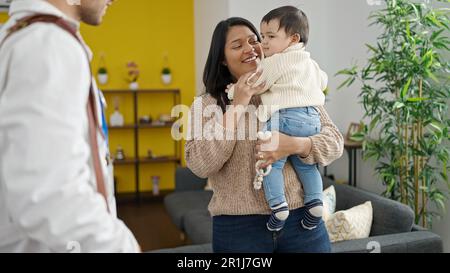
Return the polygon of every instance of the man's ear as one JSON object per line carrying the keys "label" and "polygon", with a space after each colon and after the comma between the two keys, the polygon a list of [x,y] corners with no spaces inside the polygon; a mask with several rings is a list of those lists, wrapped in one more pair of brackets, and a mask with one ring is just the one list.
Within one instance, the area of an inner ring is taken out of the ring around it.
{"label": "man's ear", "polygon": [[301,42],[301,38],[300,34],[296,33],[292,35],[291,36],[291,41],[294,43],[299,43]]}

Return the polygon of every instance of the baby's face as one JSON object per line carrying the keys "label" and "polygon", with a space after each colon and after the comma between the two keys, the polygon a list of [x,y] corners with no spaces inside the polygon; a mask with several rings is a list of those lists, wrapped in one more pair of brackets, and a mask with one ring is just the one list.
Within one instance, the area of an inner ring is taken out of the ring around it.
{"label": "baby's face", "polygon": [[262,45],[264,52],[265,56],[269,57],[274,54],[283,52],[283,51],[294,43],[293,36],[286,33],[284,28],[280,29],[279,26],[279,19],[275,19],[268,22],[262,22],[260,26],[261,32],[262,41]]}

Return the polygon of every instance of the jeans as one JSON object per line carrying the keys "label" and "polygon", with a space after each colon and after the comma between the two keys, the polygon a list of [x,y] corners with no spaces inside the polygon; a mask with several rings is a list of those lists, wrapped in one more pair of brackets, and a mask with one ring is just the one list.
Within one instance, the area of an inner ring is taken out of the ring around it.
{"label": "jeans", "polygon": [[270,215],[241,215],[237,216],[223,215],[213,217],[213,251],[216,253],[326,253],[331,252],[331,246],[324,222],[321,220],[317,228],[310,230],[304,229],[299,225],[300,219],[304,219],[305,208],[301,208],[290,211],[290,215],[285,224],[284,228],[280,231],[271,232],[266,227],[266,223]]}
{"label": "jeans", "polygon": [[[322,200],[322,191],[323,189],[321,176],[316,164],[310,165],[303,163],[297,155],[292,155],[286,158],[283,158],[272,164],[272,169],[268,176],[264,177],[263,183],[266,199],[271,207],[275,206],[286,201],[284,190],[284,179],[282,171],[287,159],[289,159],[297,175],[303,186],[304,192],[304,202],[305,204],[314,199],[318,199]],[[266,130],[273,131],[278,131],[289,136],[302,137],[306,137],[314,135],[320,132],[321,127],[319,114],[314,107],[299,107],[295,108],[282,109],[274,113],[266,125]]]}

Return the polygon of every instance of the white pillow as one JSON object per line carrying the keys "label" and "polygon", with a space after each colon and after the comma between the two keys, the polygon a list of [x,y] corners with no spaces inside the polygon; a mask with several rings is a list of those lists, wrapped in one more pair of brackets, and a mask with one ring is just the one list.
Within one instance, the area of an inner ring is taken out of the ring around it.
{"label": "white pillow", "polygon": [[346,240],[366,238],[369,236],[372,224],[373,214],[371,202],[368,201],[363,204],[354,207],[347,210],[339,211],[333,214],[328,218],[326,222],[326,226],[329,236],[331,242],[336,242]]}
{"label": "white pillow", "polygon": [[329,217],[335,212],[336,204],[336,194],[335,189],[333,185],[332,185],[323,191],[323,214],[322,218],[325,223]]}

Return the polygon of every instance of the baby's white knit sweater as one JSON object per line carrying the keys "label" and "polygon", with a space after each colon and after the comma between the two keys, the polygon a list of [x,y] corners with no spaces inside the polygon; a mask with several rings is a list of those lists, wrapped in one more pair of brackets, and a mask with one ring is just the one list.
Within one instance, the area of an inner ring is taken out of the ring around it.
{"label": "baby's white knit sweater", "polygon": [[[259,79],[252,86],[258,86],[265,82],[264,90],[260,92],[263,106],[259,108],[258,115],[261,121],[265,121],[275,112],[282,109],[297,107],[317,106],[324,105],[325,97],[323,91],[327,86],[328,78],[326,73],[320,69],[319,65],[310,57],[310,53],[306,51],[302,42],[286,48],[282,53],[275,54],[261,61],[260,68],[263,72]],[[233,94],[234,88],[231,92]]]}

